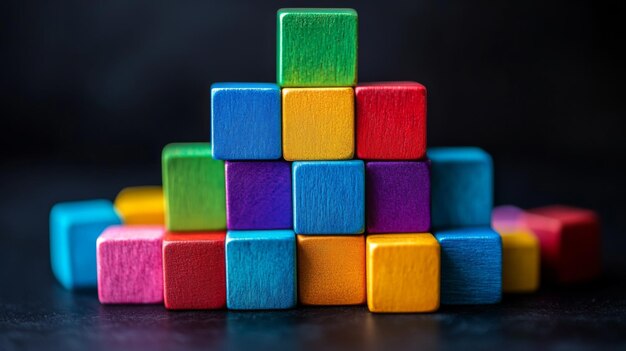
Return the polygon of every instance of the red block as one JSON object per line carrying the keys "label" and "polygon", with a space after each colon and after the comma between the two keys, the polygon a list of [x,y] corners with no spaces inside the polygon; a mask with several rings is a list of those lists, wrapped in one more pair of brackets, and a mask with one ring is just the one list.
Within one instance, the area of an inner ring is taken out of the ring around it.
{"label": "red block", "polygon": [[356,132],[356,152],[358,158],[372,160],[416,160],[424,157],[426,150],[426,88],[421,84],[414,82],[380,82],[376,83],[362,83],[355,88],[357,121]]}
{"label": "red block", "polygon": [[225,254],[225,232],[205,232],[201,233],[167,233],[163,240],[164,303],[167,309],[220,309],[225,307],[226,301]]}
{"label": "red block", "polygon": [[587,281],[598,276],[601,269],[601,241],[599,217],[591,210],[555,205],[528,210],[523,216],[524,225],[533,231],[540,241],[542,267],[544,271],[544,276],[560,283],[574,283]]}

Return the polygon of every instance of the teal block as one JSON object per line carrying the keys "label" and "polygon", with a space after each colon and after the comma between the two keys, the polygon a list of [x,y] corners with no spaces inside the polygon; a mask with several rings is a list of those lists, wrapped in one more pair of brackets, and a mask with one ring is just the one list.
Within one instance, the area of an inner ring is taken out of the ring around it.
{"label": "teal block", "polygon": [[285,309],[295,307],[297,300],[296,240],[294,232],[290,230],[266,230],[262,231],[228,231],[226,239],[226,267],[227,305],[228,309],[247,310],[270,309]]}
{"label": "teal block", "polygon": [[428,149],[427,155],[431,163],[431,228],[438,229],[471,226],[488,226],[491,222],[491,212],[493,205],[493,168],[491,156],[480,148],[472,147],[437,147]]}
{"label": "teal block", "polygon": [[292,165],[293,205],[294,217],[294,231],[298,234],[359,234],[364,232],[365,204],[365,186],[364,163],[360,160],[353,160],[349,161],[317,161],[295,162]]}
{"label": "teal block", "polygon": [[441,304],[491,304],[500,302],[502,294],[502,245],[500,235],[488,227],[453,229],[435,232],[435,237],[440,244],[441,256]]}
{"label": "teal block", "polygon": [[60,203],[54,205],[50,213],[50,250],[52,270],[58,281],[67,289],[95,288],[97,284],[96,255],[96,241],[98,237],[108,226],[121,224],[121,219],[114,209],[112,202],[108,200],[100,199],[94,200]]}

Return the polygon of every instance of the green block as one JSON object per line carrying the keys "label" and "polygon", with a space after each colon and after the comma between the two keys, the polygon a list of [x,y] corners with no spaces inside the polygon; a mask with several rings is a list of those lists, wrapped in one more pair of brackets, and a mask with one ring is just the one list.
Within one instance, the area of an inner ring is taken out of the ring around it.
{"label": "green block", "polygon": [[167,229],[171,231],[190,231],[217,230],[226,228],[224,165],[223,161],[213,159],[210,143],[179,143],[166,145],[162,153],[162,168],[163,186],[165,202],[166,224]]}
{"label": "green block", "polygon": [[358,16],[356,11],[352,9],[292,9],[280,9],[277,14],[277,82],[282,87],[339,86],[354,86],[357,82],[357,60]]}

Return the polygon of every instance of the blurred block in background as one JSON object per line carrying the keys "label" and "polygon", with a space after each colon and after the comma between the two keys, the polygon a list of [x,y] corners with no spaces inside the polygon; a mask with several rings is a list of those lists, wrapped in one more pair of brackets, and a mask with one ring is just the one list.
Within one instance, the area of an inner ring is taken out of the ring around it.
{"label": "blurred block in background", "polygon": [[112,204],[109,200],[99,199],[93,200],[59,203],[54,205],[50,213],[50,254],[53,273],[59,282],[67,289],[95,288],[97,284],[96,253],[96,242],[98,237],[108,226],[122,223]]}
{"label": "blurred block in background", "polygon": [[521,229],[511,231],[503,230],[497,231],[501,235],[502,245],[502,282],[503,292],[508,293],[528,293],[536,291],[539,287],[540,277],[540,256],[539,243],[537,239],[531,232]]}
{"label": "blurred block in background", "polygon": [[162,225],[165,223],[164,206],[164,201],[162,187],[158,186],[140,186],[124,188],[118,195],[115,200],[114,205],[124,224],[129,225]]}

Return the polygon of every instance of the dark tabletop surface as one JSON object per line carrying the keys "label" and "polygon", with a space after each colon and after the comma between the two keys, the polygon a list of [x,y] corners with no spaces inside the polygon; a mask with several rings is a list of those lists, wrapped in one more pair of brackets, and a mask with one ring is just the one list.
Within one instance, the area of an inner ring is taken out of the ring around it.
{"label": "dark tabletop surface", "polygon": [[[169,312],[161,306],[103,306],[98,303],[96,291],[67,292],[55,282],[49,267],[48,238],[48,211],[54,202],[98,197],[113,198],[122,187],[130,185],[156,184],[160,182],[158,164],[144,166],[78,165],[44,163],[4,164],[0,176],[0,217],[2,226],[0,237],[0,350],[40,349],[53,350],[144,349],[148,350],[245,349],[405,349],[533,349],[539,347],[549,349],[626,349],[626,279],[623,250],[624,241],[619,224],[620,213],[624,213],[624,205],[617,200],[623,197],[623,189],[612,186],[620,183],[620,173],[605,172],[602,182],[596,181],[596,171],[579,172],[575,178],[565,176],[578,168],[575,163],[543,164],[532,161],[533,172],[520,171],[527,160],[499,160],[496,156],[496,202],[513,202],[525,206],[545,204],[562,198],[564,202],[598,209],[603,219],[604,275],[592,284],[574,287],[545,287],[534,295],[506,296],[500,305],[443,307],[433,314],[371,315],[365,307],[301,308],[283,311],[243,312],[221,311]],[[572,192],[580,184],[587,184],[583,190]]]}

